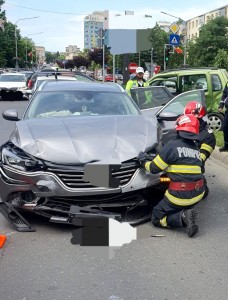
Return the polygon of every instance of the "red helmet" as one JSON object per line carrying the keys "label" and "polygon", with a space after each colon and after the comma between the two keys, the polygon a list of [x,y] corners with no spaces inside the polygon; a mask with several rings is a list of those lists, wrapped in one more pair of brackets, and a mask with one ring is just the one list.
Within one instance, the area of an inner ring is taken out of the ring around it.
{"label": "red helmet", "polygon": [[200,103],[195,101],[190,101],[192,102],[187,103],[184,110],[184,114],[192,114],[196,116],[197,118],[201,118],[206,115],[206,111],[205,107],[203,107]]}
{"label": "red helmet", "polygon": [[196,140],[199,138],[199,122],[197,118],[192,114],[184,114],[177,119],[176,123],[175,128],[179,133],[180,136],[184,138]]}

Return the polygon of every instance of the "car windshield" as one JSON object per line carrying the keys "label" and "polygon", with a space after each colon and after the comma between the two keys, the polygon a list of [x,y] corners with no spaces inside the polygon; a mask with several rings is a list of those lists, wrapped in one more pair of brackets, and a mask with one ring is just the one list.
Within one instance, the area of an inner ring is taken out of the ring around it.
{"label": "car windshield", "polygon": [[0,81],[5,82],[24,82],[25,80],[25,76],[23,75],[0,75]]}
{"label": "car windshield", "polygon": [[96,91],[61,91],[57,92],[51,91],[53,92],[38,92],[34,95],[33,99],[28,108],[24,117],[26,119],[38,118],[72,116],[77,117],[81,116],[118,115],[137,115],[141,114],[137,106],[125,93],[121,92],[115,93]]}

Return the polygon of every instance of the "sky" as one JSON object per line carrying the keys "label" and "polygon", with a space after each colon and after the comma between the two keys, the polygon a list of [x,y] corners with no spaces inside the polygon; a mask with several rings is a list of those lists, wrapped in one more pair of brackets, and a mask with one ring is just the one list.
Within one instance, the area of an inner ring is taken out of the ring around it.
{"label": "sky", "polygon": [[[161,21],[176,22],[176,18],[160,13],[162,11],[187,21],[188,20],[223,6],[228,5],[228,0],[193,0],[189,1],[181,0],[145,0],[141,1],[137,0],[115,0],[111,1],[103,0],[32,0],[5,0],[5,4],[1,8],[6,11],[7,20],[17,25],[22,36],[31,38],[37,46],[44,46],[46,51],[57,52],[65,52],[66,47],[70,45],[76,45],[82,50],[84,46],[84,23],[83,23],[85,16],[95,11],[100,11],[109,10],[109,29],[145,29],[154,27],[157,21]],[[125,15],[125,11],[134,11],[134,15]],[[24,18],[34,18],[25,20],[17,21]],[[149,15],[153,17],[145,18],[145,15]]]}

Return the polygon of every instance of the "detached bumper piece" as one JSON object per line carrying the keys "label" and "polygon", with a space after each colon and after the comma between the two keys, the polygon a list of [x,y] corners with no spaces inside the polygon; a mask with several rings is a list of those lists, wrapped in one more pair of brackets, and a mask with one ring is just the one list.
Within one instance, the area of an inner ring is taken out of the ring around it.
{"label": "detached bumper piece", "polygon": [[121,214],[117,213],[111,213],[111,212],[93,208],[94,207],[86,206],[82,207],[74,205],[71,205],[69,211],[66,211],[60,210],[46,206],[40,206],[42,207],[37,206],[34,210],[34,213],[41,215],[45,217],[48,217],[50,222],[57,223],[63,223],[73,225],[71,224],[75,225],[75,223],[78,218],[89,217],[104,217],[116,219],[116,220],[121,219]]}
{"label": "detached bumper piece", "polygon": [[17,231],[22,232],[32,232],[36,230],[26,221],[26,220],[11,204],[4,202],[0,202],[0,211],[5,217],[14,227]]}

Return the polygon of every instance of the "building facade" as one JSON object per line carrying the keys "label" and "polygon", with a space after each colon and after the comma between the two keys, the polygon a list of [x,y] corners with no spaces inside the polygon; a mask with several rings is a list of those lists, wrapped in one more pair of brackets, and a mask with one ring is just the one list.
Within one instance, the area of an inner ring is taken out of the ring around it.
{"label": "building facade", "polygon": [[35,46],[35,57],[36,55],[35,60],[36,64],[43,64],[45,61],[45,48],[41,46]]}
{"label": "building facade", "polygon": [[201,26],[205,24],[210,20],[217,17],[222,16],[228,18],[228,5],[227,5],[225,6],[224,6],[208,12],[204,14],[191,19],[186,22],[186,29],[185,27],[186,35],[188,40],[199,37],[199,34]]}
{"label": "building facade", "polygon": [[110,11],[106,10],[102,12],[100,11],[93,12],[92,14],[88,15],[84,18],[84,48],[87,49],[98,48],[102,48],[103,42],[103,38],[102,40],[104,30],[108,28],[108,24],[109,12]]}
{"label": "building facade", "polygon": [[70,45],[66,47],[66,51],[64,55],[65,55],[65,59],[68,60],[74,59],[73,58],[73,57],[78,55],[80,51],[80,48],[75,45]]}

